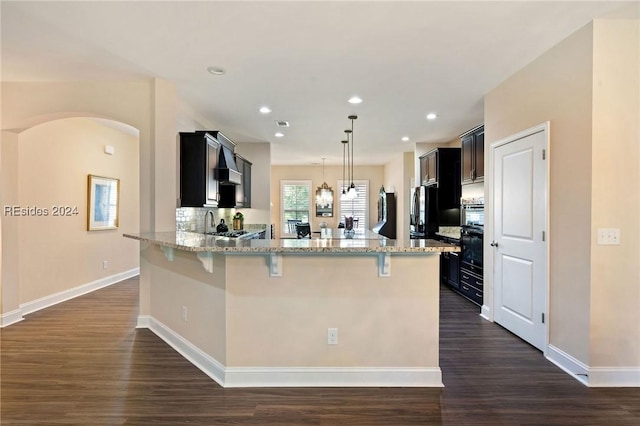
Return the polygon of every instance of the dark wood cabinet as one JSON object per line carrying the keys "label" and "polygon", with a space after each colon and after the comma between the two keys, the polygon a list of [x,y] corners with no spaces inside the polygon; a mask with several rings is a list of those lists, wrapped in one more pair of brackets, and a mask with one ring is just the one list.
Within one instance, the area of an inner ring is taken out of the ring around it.
{"label": "dark wood cabinet", "polygon": [[481,306],[483,302],[483,278],[479,275],[477,275],[461,267],[460,272],[460,279],[459,290],[461,294],[469,299],[476,304]]}
{"label": "dark wood cabinet", "polygon": [[180,195],[179,206],[184,207],[217,207],[219,198],[219,183],[215,175],[215,169],[218,162],[221,145],[213,136],[205,132],[196,132],[192,133],[180,133]]}
{"label": "dark wood cabinet", "polygon": [[459,253],[455,252],[442,252],[440,259],[440,279],[442,284],[450,286],[457,290],[460,288],[460,260]]}
{"label": "dark wood cabinet", "polygon": [[460,285],[460,258],[459,253],[455,252],[451,252],[449,258],[449,262],[448,285],[457,289],[459,289]]}
{"label": "dark wood cabinet", "polygon": [[251,207],[251,173],[252,163],[244,158],[237,156],[242,159],[242,171],[243,175],[241,188],[242,196],[242,207],[249,208]]}
{"label": "dark wood cabinet", "polygon": [[[420,157],[420,170],[421,184],[427,186],[436,186],[438,189],[438,207],[440,211],[454,209],[459,209],[461,192],[460,179],[460,148],[437,148],[426,153]],[[458,217],[452,225],[456,225],[460,222]]]}
{"label": "dark wood cabinet", "polygon": [[461,184],[469,184],[484,181],[484,127],[480,126],[461,136]]}
{"label": "dark wood cabinet", "polygon": [[441,252],[440,257],[440,280],[441,284],[447,285],[448,283],[449,274],[450,252]]}
{"label": "dark wood cabinet", "polygon": [[427,186],[439,183],[438,182],[438,150],[433,150],[420,157],[420,170],[421,184]]}

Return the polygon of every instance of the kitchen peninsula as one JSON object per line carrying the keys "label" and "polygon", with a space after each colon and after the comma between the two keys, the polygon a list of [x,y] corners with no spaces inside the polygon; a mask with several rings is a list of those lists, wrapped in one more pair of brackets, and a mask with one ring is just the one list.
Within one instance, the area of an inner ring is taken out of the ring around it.
{"label": "kitchen peninsula", "polygon": [[324,238],[260,240],[230,239],[189,232],[167,232],[124,236],[141,241],[141,268],[146,268],[150,277],[149,288],[142,290],[138,326],[150,329],[223,387],[273,386],[442,386],[438,346],[439,330],[439,252],[460,250],[455,246],[431,240],[412,240],[404,246],[370,231],[360,231],[353,239],[344,237],[342,228],[325,231]]}

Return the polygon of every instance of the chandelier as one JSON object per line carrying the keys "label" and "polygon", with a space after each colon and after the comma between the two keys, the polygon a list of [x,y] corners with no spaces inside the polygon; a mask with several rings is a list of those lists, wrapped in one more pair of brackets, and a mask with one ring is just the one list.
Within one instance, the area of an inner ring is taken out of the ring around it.
{"label": "chandelier", "polygon": [[324,163],[326,158],[324,157],[322,158],[323,164],[322,168],[323,172],[323,181],[322,185],[317,188],[316,193],[316,203],[324,207],[331,205],[333,202],[333,191],[331,187],[329,187],[325,180],[325,172]]}

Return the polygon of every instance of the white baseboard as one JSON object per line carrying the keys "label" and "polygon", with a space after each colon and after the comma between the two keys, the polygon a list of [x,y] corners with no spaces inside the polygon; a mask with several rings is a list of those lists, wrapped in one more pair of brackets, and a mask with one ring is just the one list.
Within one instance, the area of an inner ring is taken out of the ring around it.
{"label": "white baseboard", "polygon": [[588,385],[590,387],[640,387],[640,367],[594,367],[589,368]]}
{"label": "white baseboard", "polygon": [[23,320],[23,313],[21,309],[17,309],[12,311],[5,313],[0,316],[0,328],[2,328],[14,324]]}
{"label": "white baseboard", "polygon": [[588,366],[565,352],[550,344],[549,344],[545,354],[546,358],[567,373],[583,384],[588,386],[589,378],[589,370]]}
{"label": "white baseboard", "polygon": [[443,387],[441,371],[439,367],[429,368],[410,368],[394,367],[390,368],[378,367],[315,367],[311,368],[299,367],[284,367],[265,368],[243,367],[241,368],[226,368],[226,374],[225,387]]}
{"label": "white baseboard", "polygon": [[71,299],[94,291],[108,286],[140,274],[140,268],[135,268],[124,272],[116,274],[67,290],[47,296],[43,297],[39,299],[21,304],[20,307],[23,316]]}
{"label": "white baseboard", "polygon": [[151,317],[147,315],[140,315],[139,314],[137,323],[136,328],[150,328],[151,321]]}
{"label": "white baseboard", "polygon": [[[149,329],[168,344],[186,359],[206,374],[223,387],[225,386],[225,367],[219,362],[212,357],[205,353],[196,346],[153,317],[148,317]],[[138,325],[141,322],[139,317]]]}
{"label": "white baseboard", "polygon": [[427,368],[408,368],[332,367],[226,367],[172,330],[152,317],[138,317],[138,327],[147,322],[150,330],[163,340],[194,365],[222,386],[226,388],[239,387],[443,387],[441,371],[439,367]]}
{"label": "white baseboard", "polygon": [[489,306],[483,304],[481,308],[481,311],[480,316],[485,320],[493,322],[492,318],[491,317],[491,311]]}

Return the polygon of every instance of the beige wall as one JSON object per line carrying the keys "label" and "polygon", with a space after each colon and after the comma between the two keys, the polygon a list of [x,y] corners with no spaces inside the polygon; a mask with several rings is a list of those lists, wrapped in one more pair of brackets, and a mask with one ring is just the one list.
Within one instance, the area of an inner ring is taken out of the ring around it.
{"label": "beige wall", "polygon": [[[36,126],[20,134],[19,143],[19,205],[48,209],[50,215],[38,217],[22,217],[18,219],[20,240],[18,245],[21,304],[139,267],[138,248],[121,237],[123,232],[139,232],[138,138],[82,118],[57,120]],[[111,177],[120,179],[120,225],[118,230],[87,231],[87,174]],[[78,214],[71,216],[54,216],[53,207],[63,205],[77,208]],[[107,155],[102,151],[107,144],[115,148],[115,155]],[[108,268],[103,270],[103,261],[108,261]]]}
{"label": "beige wall", "polygon": [[[543,122],[550,121],[550,192],[549,267],[550,271],[549,320],[550,343],[588,365],[589,359],[589,328],[590,306],[589,290],[590,274],[591,190],[592,62],[592,26],[588,25],[554,47],[485,96],[485,164],[489,165],[490,143]],[[486,270],[485,293],[489,298],[492,294],[492,264]],[[486,185],[487,217],[493,217],[491,209],[491,188]],[[485,227],[488,235],[492,233],[492,224],[489,220]]]}
{"label": "beige wall", "polygon": [[414,156],[414,152],[406,152],[395,155],[384,167],[384,185],[387,192],[394,192],[396,199],[396,238],[400,244],[409,240],[409,224],[410,204],[411,200],[409,194],[411,186],[411,182],[414,177],[415,165]]}
{"label": "beige wall", "polygon": [[[323,173],[322,166],[311,165],[307,166],[271,166],[271,221],[275,226],[275,235],[280,236],[282,231],[280,227],[280,181],[285,180],[311,180],[312,194],[323,182]],[[378,192],[384,181],[384,166],[354,166],[354,180],[369,180],[369,224],[366,228],[370,229],[377,221],[377,212]],[[325,181],[334,190],[334,199],[340,196],[341,188],[338,187],[338,181],[342,179],[342,165],[338,166],[325,166]],[[315,217],[315,205],[312,206],[311,217],[312,230],[319,230],[319,222],[327,222],[328,227],[336,227],[342,219],[337,217],[337,205],[334,203],[334,216],[330,218]]]}
{"label": "beige wall", "polygon": [[[252,224],[271,224],[271,208],[270,204],[271,186],[271,147],[270,143],[265,142],[263,143],[238,143],[236,149],[237,152],[252,163],[251,196],[252,207],[249,209],[241,209],[245,217],[245,223]],[[269,229],[267,229],[267,238],[269,234]]]}
{"label": "beige wall", "polygon": [[[2,225],[2,308],[1,314],[6,314],[19,308],[20,298],[19,286],[20,278],[19,270],[20,254],[18,247],[20,243],[19,232],[20,217],[5,216],[4,211],[0,218]],[[17,134],[3,131],[0,148],[1,158],[0,173],[1,203],[2,209],[6,205],[18,205],[20,201],[17,183],[19,179],[19,142]]]}
{"label": "beige wall", "polygon": [[[270,277],[266,255],[213,255],[213,273],[206,272],[194,253],[176,250],[174,261],[168,261],[158,246],[152,245],[142,250],[143,259],[149,263],[152,277],[150,316],[227,367],[439,367],[438,317],[438,276],[439,254],[415,256],[391,256],[391,277],[378,278],[377,255],[283,255],[282,277]],[[335,346],[327,346],[327,330],[331,326],[339,329],[339,343]],[[188,308],[187,322],[181,319],[182,306]],[[334,270],[343,270],[344,274],[336,274]]]}
{"label": "beige wall", "polygon": [[[175,178],[175,150],[167,149],[168,137],[165,133],[167,128],[174,129],[172,137],[175,142],[176,117],[172,117],[177,100],[170,84],[163,84],[153,80],[102,82],[2,82],[2,130],[17,134],[36,125],[56,119],[83,116],[103,117],[131,125],[140,131],[139,144],[140,231],[146,231],[174,229],[175,213],[175,192],[167,189],[176,186],[170,182]],[[143,315],[148,309],[148,297],[149,275],[145,273],[145,265],[141,261],[140,292],[140,310]],[[19,308],[3,303],[3,314]],[[5,273],[3,264],[3,294],[6,286],[14,286],[18,284],[4,281]],[[17,185],[17,182],[2,182],[3,188],[7,185]],[[172,178],[166,179],[167,170],[171,170]],[[7,290],[11,293],[18,290],[14,288]],[[128,244],[139,246],[134,241]]]}
{"label": "beige wall", "polygon": [[[491,143],[543,122],[550,121],[549,268],[549,343],[587,365],[640,366],[639,348],[640,324],[637,313],[640,309],[638,265],[638,144],[638,23],[611,20],[588,25],[576,32],[504,82],[485,97],[485,160],[488,164]],[[595,246],[596,227],[621,227],[623,245],[619,247]],[[485,295],[492,297],[492,264],[485,269]],[[487,188],[487,217],[491,217],[490,202],[491,188]],[[488,236],[493,231],[491,222],[486,225]]]}
{"label": "beige wall", "polygon": [[[640,171],[640,64],[640,26],[638,20],[598,20],[594,22],[593,89],[593,110],[591,218],[591,313],[590,366],[640,366]],[[621,228],[621,244],[617,246],[596,245],[597,228]]]}

